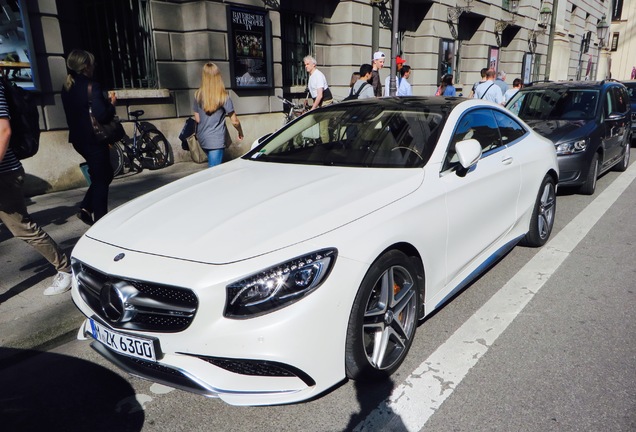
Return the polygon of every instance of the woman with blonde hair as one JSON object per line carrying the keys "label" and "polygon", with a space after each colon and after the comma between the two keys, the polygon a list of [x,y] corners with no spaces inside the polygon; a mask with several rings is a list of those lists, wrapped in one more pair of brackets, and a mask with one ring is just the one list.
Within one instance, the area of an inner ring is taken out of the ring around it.
{"label": "woman with blonde hair", "polygon": [[107,213],[109,186],[113,178],[113,171],[110,160],[109,144],[100,144],[95,137],[89,115],[89,101],[94,116],[100,123],[105,124],[111,121],[115,115],[115,109],[116,97],[113,91],[108,99],[106,99],[99,84],[93,80],[95,61],[93,54],[87,51],[76,49],[69,54],[66,62],[68,73],[61,95],[69,131],[69,141],[75,149],[87,162],[90,179],[90,185],[80,206],[77,216],[86,224],[91,225]]}
{"label": "woman with blonde hair", "polygon": [[213,62],[208,62],[203,66],[201,87],[195,92],[193,106],[194,118],[198,125],[196,135],[201,146],[208,156],[208,167],[216,166],[222,162],[225,146],[227,130],[224,117],[229,116],[231,122],[238,132],[238,139],[243,140],[242,126],[234,109],[233,104],[225,88],[219,68]]}

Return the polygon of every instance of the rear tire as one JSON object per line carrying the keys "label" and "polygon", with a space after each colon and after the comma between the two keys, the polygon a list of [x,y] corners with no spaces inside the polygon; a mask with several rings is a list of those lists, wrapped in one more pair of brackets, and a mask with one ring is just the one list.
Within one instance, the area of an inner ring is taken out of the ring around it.
{"label": "rear tire", "polygon": [[632,140],[628,140],[624,148],[624,152],[623,156],[619,162],[612,168],[615,171],[622,172],[626,171],[629,165],[631,151],[630,142]]}
{"label": "rear tire", "polygon": [[140,155],[143,167],[153,170],[162,168],[173,162],[173,155],[171,147],[164,135],[159,130],[145,130],[140,138]]}
{"label": "rear tire", "polygon": [[410,349],[417,327],[420,296],[419,295],[417,269],[404,253],[395,250],[387,253],[376,260],[372,265],[363,280],[353,305],[348,325],[345,356],[346,373],[349,378],[360,380],[373,380],[382,379],[392,374],[400,365]]}
{"label": "rear tire", "polygon": [[531,218],[529,230],[521,243],[526,246],[537,247],[543,246],[549,238],[554,224],[556,209],[556,192],[555,181],[550,175],[546,175],[541,184],[534,207]]}
{"label": "rear tire", "polygon": [[580,194],[589,195],[593,195],[595,191],[596,185],[599,169],[599,158],[598,154],[595,154],[592,160],[589,168],[587,177],[585,183],[580,187],[579,192]]}

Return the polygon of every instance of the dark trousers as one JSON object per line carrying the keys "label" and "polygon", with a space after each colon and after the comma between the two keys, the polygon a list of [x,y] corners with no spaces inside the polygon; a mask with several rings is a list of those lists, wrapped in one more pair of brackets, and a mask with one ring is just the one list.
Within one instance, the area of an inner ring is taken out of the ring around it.
{"label": "dark trousers", "polygon": [[81,208],[85,209],[93,214],[94,221],[97,221],[108,212],[108,200],[109,186],[113,179],[113,171],[110,159],[109,147],[106,145],[98,145],[91,143],[88,145],[73,144],[74,149],[86,160],[91,183],[81,204]]}

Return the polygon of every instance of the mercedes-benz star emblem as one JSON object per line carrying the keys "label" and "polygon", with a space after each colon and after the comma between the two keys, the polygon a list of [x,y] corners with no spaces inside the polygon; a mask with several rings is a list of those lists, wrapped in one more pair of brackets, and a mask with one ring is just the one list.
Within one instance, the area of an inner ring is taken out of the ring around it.
{"label": "mercedes-benz star emblem", "polygon": [[107,282],[102,288],[100,294],[100,301],[102,310],[106,318],[113,323],[124,323],[130,321],[136,314],[137,310],[134,305],[134,298],[140,293],[136,288],[124,281],[117,282]]}

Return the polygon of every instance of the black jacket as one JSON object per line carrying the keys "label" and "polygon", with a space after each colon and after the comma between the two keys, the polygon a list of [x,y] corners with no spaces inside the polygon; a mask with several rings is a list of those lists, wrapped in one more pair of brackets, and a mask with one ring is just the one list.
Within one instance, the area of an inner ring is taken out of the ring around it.
{"label": "black jacket", "polygon": [[89,115],[88,98],[88,84],[92,82],[92,110],[93,114],[100,123],[107,123],[115,116],[115,108],[106,98],[102,92],[101,86],[96,82],[83,75],[74,75],[75,82],[69,90],[62,89],[62,100],[69,130],[69,142],[74,144],[83,146],[90,145],[98,145],[94,135]]}

